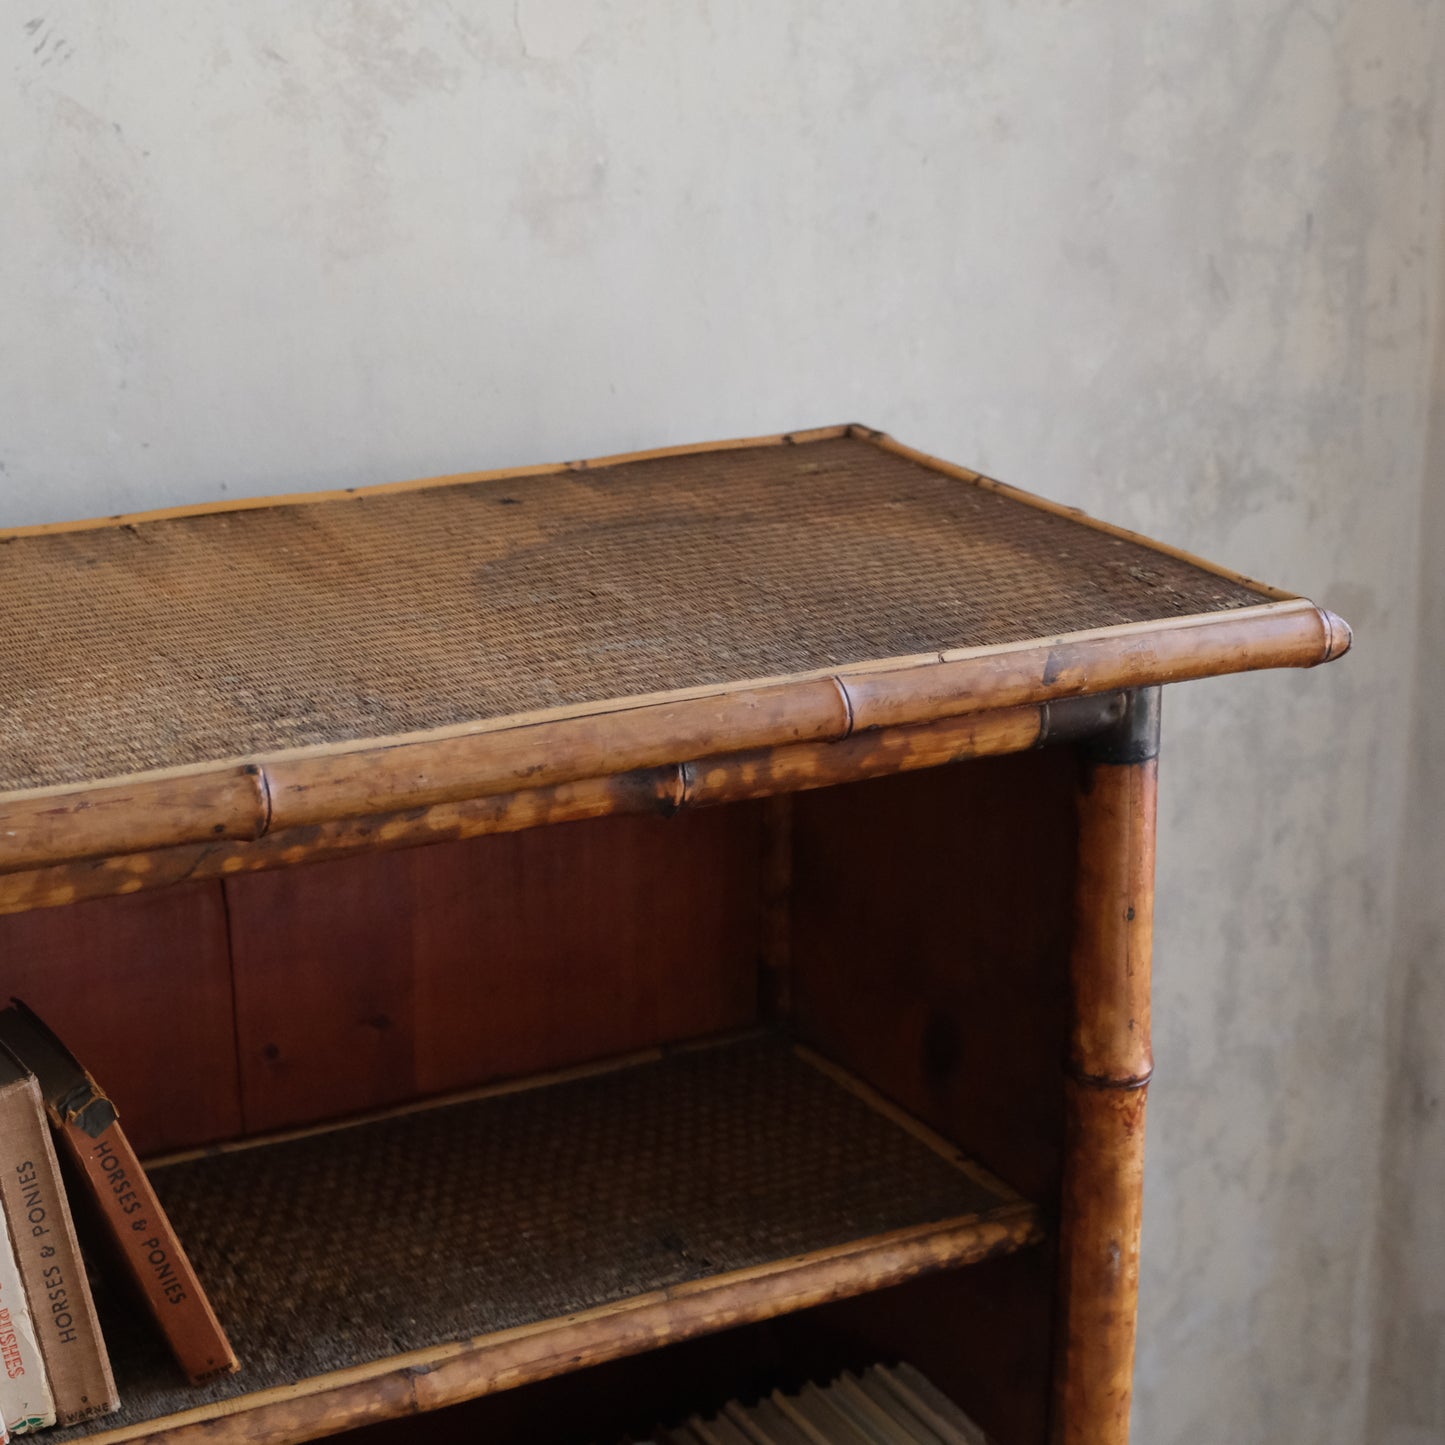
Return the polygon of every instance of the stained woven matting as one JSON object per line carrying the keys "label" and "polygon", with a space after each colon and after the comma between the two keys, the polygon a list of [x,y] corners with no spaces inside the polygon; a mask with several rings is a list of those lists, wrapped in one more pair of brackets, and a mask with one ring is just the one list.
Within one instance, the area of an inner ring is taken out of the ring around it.
{"label": "stained woven matting", "polygon": [[197,1389],[184,1385],[146,1321],[112,1311],[106,1325],[123,1412],[49,1437],[68,1440],[402,1353],[569,1314],[671,1286],[869,1238],[889,1231],[1015,1207],[775,1040],[758,1038],[675,1054],[630,1068],[159,1168],[151,1177],[243,1362],[243,1373]]}
{"label": "stained woven matting", "polygon": [[157,769],[428,730],[558,707],[811,671],[841,665],[1259,605],[1267,596],[1174,557],[981,487],[853,437],[695,453],[577,471],[0,539],[0,791],[92,782]]}

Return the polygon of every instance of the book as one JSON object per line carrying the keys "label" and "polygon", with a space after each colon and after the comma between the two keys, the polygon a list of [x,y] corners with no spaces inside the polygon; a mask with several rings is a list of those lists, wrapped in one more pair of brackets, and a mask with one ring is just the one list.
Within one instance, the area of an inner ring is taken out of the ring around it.
{"label": "book", "polygon": [[57,1424],[72,1425],[115,1410],[119,1403],[85,1268],[83,1264],[41,1094],[33,1075],[7,1050],[0,1046],[0,1196],[53,1400]]}
{"label": "book", "polygon": [[115,1106],[90,1075],[40,1019],[17,999],[0,1012],[0,1042],[34,1074],[55,1132],[98,1206],[96,1211],[182,1370],[196,1384],[238,1370],[239,1362],[164,1209],[124,1133]]}
{"label": "book", "polygon": [[56,1418],[45,1372],[8,1226],[0,1210],[0,1414],[11,1434],[20,1434],[54,1424]]}
{"label": "book", "polygon": [[874,1365],[859,1373],[845,1372],[826,1385],[806,1384],[798,1391],[777,1391],[748,1405],[734,1399],[710,1419],[695,1415],[678,1427],[658,1430],[644,1445],[838,1445],[989,1445],[988,1437],[957,1406],[912,1366],[905,1363],[895,1366]]}
{"label": "book", "polygon": [[934,1431],[943,1439],[961,1445],[989,1445],[988,1438],[981,1429],[917,1369],[905,1362],[893,1368],[876,1366],[862,1374],[861,1381],[865,1389],[889,1403],[890,1408]]}

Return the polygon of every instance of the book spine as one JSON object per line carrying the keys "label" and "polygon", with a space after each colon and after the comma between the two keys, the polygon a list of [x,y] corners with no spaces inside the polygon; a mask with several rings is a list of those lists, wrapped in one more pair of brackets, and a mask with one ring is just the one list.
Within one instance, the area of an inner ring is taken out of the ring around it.
{"label": "book spine", "polygon": [[0,1198],[10,1224],[12,1242],[49,1381],[58,1425],[75,1424],[116,1410],[119,1402],[50,1135],[50,1126],[37,1085],[29,1078],[0,1088]]}
{"label": "book spine", "polygon": [[93,1136],[76,1124],[59,1118],[56,1123],[66,1148],[85,1175],[99,1205],[98,1211],[175,1357],[193,1384],[236,1371],[240,1365],[164,1210],[117,1120]]}
{"label": "book spine", "polygon": [[56,1419],[41,1356],[10,1236],[10,1229],[0,1209],[0,1412],[11,1434],[20,1434],[54,1424]]}

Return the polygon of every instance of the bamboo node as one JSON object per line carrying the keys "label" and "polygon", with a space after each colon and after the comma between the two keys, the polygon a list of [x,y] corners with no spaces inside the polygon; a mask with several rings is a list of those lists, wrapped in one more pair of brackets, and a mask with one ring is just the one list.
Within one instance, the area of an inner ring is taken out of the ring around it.
{"label": "bamboo node", "polygon": [[840,676],[834,675],[829,679],[836,688],[840,696],[844,711],[844,729],[839,740],[853,736],[855,728],[855,714],[853,698],[844,680]]}
{"label": "bamboo node", "polygon": [[1092,1088],[1103,1090],[1128,1091],[1147,1088],[1152,1079],[1153,1069],[1152,1065],[1140,1073],[1118,1075],[1094,1074],[1070,1065],[1068,1074],[1076,1083]]}
{"label": "bamboo node", "polygon": [[253,836],[257,838],[263,837],[270,831],[273,817],[273,800],[270,780],[264,768],[257,764],[250,764],[245,767],[244,771],[252,780],[256,790],[259,813],[258,825]]}
{"label": "bamboo node", "polygon": [[1327,609],[1319,609],[1325,630],[1326,640],[1325,650],[1319,661],[1324,662],[1332,661],[1351,649],[1353,641],[1353,635],[1351,627],[1343,618]]}
{"label": "bamboo node", "polygon": [[691,804],[694,785],[696,764],[692,763],[678,763],[668,768],[668,776],[659,789],[660,811],[666,816],[671,816]]}

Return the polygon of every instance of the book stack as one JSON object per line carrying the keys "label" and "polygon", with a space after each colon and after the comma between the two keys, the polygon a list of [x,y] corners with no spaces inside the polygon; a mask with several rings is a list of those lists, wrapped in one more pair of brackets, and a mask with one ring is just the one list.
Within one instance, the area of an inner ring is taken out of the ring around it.
{"label": "book stack", "polygon": [[[238,1361],[121,1127],[114,1105],[53,1033],[22,1003],[0,1009],[0,1441],[54,1425],[73,1425],[117,1410],[119,1401],[86,1267],[116,1270],[129,1278],[171,1347],[180,1368],[195,1383],[238,1369]],[[86,1248],[82,1251],[71,1206],[73,1197],[81,1216]]]}
{"label": "book stack", "polygon": [[645,1445],[990,1445],[985,1434],[915,1368],[903,1364],[891,1367],[875,1365],[857,1374],[845,1373],[824,1387],[812,1383],[795,1393],[778,1392],[749,1406],[733,1401],[712,1419],[693,1417],[677,1427],[656,1432]]}

